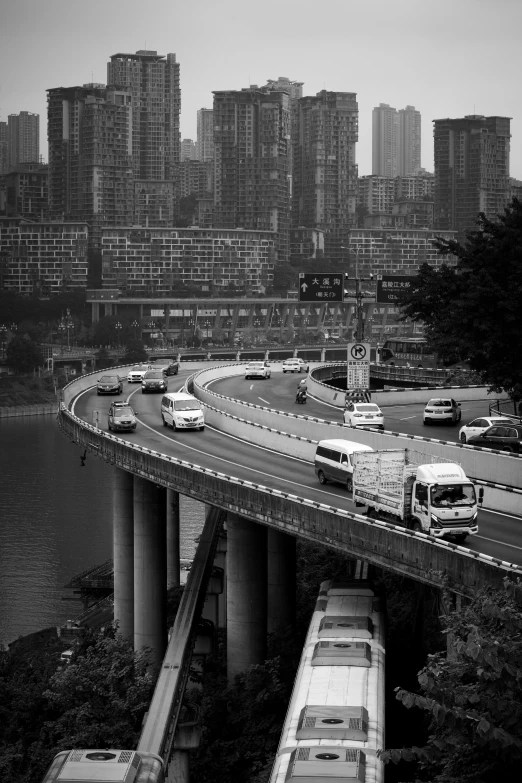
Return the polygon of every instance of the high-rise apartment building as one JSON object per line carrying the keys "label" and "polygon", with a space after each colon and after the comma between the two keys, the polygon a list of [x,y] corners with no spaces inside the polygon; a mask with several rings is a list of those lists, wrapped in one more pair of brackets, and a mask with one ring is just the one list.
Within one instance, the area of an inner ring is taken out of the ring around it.
{"label": "high-rise apartment building", "polygon": [[8,172],[8,126],[7,122],[0,121],[0,176]]}
{"label": "high-rise apartment building", "polygon": [[48,166],[36,162],[19,165],[11,169],[5,176],[6,200],[5,214],[9,217],[22,217],[39,223],[48,219]]}
{"label": "high-rise apartment building", "polygon": [[197,160],[197,147],[196,143],[192,139],[186,138],[181,141],[181,161]]}
{"label": "high-rise apartment building", "polygon": [[384,213],[391,213],[392,206],[395,199],[395,178],[375,175],[366,175],[359,178],[357,202],[361,216]]}
{"label": "high-rise apartment building", "polygon": [[468,230],[475,230],[478,214],[483,211],[491,220],[504,210],[509,201],[510,192],[509,171],[510,139],[510,118],[505,117],[470,115],[463,118],[434,120],[435,207],[434,212],[435,229],[456,230],[462,238]]}
{"label": "high-rise apartment building", "polygon": [[214,155],[214,131],[213,110],[203,108],[197,111],[197,160],[207,163],[213,161]]}
{"label": "high-rise apartment building", "polygon": [[22,163],[39,162],[39,115],[25,111],[21,111],[18,115],[14,114],[8,116],[8,163],[10,167],[14,167]]}
{"label": "high-rise apartment building", "polygon": [[107,69],[107,85],[127,89],[130,93],[134,116],[132,128],[132,156],[134,176],[138,179],[157,180],[175,180],[177,167],[180,161],[180,112],[181,102],[180,79],[180,67],[175,54],[158,55],[156,51],[148,50],[140,50],[133,54],[119,53],[111,56]]}
{"label": "high-rise apartment building", "polygon": [[373,109],[372,116],[372,174],[387,177],[397,177],[399,123],[399,119],[396,109],[382,103]]}
{"label": "high-rise apartment building", "polygon": [[52,219],[81,220],[89,222],[92,228],[90,238],[94,245],[99,241],[101,226],[131,224],[133,213],[132,147],[133,114],[130,93],[125,89],[109,89],[101,84],[89,84],[80,87],[48,89],[49,188],[49,208]]}
{"label": "high-rise apartment building", "polygon": [[290,181],[290,195],[292,203],[294,164],[296,159],[299,140],[299,99],[303,97],[303,83],[291,80],[286,77],[280,77],[276,80],[268,80],[266,85],[260,88],[263,92],[282,91],[288,93],[289,97],[290,115],[290,157],[289,161]]}
{"label": "high-rise apartment building", "polygon": [[397,151],[398,158],[397,167],[397,174],[400,176],[406,176],[414,174],[421,168],[421,116],[419,111],[413,106],[408,105],[404,109],[400,109],[398,113],[399,121],[398,146]]}
{"label": "high-rise apartment building", "polygon": [[387,104],[380,103],[379,107],[374,108],[372,114],[372,173],[381,176],[391,177],[415,174],[421,168],[421,116],[414,106],[408,106],[398,111]]}
{"label": "high-rise apartment building", "polygon": [[274,232],[277,259],[286,261],[288,257],[288,232],[290,225],[290,186],[289,182],[290,136],[290,105],[288,93],[281,91],[265,92],[254,86],[238,91],[214,91],[214,170],[215,174],[214,193],[215,210],[214,223],[215,228],[239,228]]}
{"label": "high-rise apartment building", "polygon": [[323,91],[314,96],[303,97],[299,101],[299,137],[294,168],[293,209],[292,218],[293,225],[324,230],[325,254],[331,258],[342,258],[342,246],[349,230],[356,222],[357,166],[355,160],[355,149],[358,136],[358,106],[355,93]]}

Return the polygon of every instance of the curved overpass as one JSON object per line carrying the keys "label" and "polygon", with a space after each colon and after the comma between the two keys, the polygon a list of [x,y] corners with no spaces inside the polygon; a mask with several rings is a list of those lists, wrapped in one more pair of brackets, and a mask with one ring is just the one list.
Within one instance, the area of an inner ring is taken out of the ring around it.
{"label": "curved overpass", "polygon": [[[497,556],[444,542],[357,514],[343,489],[332,489],[328,493],[318,486],[309,461],[313,448],[312,438],[278,430],[268,424],[284,420],[287,431],[290,422],[309,435],[321,436],[324,431],[340,425],[319,419],[279,413],[219,396],[205,387],[223,372],[222,368],[197,373],[196,393],[205,398],[207,426],[204,433],[170,433],[161,425],[158,396],[138,395],[132,401],[141,423],[137,431],[121,439],[89,423],[99,402],[92,387],[100,373],[82,377],[66,387],[58,418],[63,432],[87,451],[120,469],[115,479],[115,498],[124,501],[121,476],[131,476],[142,509],[134,507],[134,523],[141,535],[158,520],[159,506],[147,511],[147,500],[154,502],[154,492],[143,491],[143,485],[167,488],[205,502],[210,509],[167,649],[137,749],[157,753],[174,765],[188,763],[180,758],[190,746],[192,725],[188,725],[188,743],[183,746],[184,728],[177,723],[193,650],[197,650],[197,628],[195,622],[200,613],[216,550],[222,511],[229,513],[229,553],[235,568],[239,552],[230,552],[230,533],[239,518],[260,524],[248,528],[269,528],[300,537],[331,547],[421,581],[469,595],[486,582],[500,587],[505,575],[522,576],[522,556],[514,565],[505,554],[521,550],[496,542]],[[139,556],[139,564],[164,591],[164,575],[156,576],[154,559]],[[114,516],[115,540],[121,533],[121,511],[126,509],[132,520],[132,508],[124,504]],[[244,615],[251,612],[251,603],[242,598]],[[259,550],[251,548],[252,562],[259,559]],[[145,611],[154,605],[154,598],[149,595]],[[255,420],[258,416],[269,417],[266,424]],[[236,406],[235,413],[225,411],[226,406]],[[284,586],[277,596],[284,603]],[[375,433],[356,433],[360,436],[375,437]],[[234,414],[247,410],[246,419]],[[118,578],[115,561],[115,590]],[[188,381],[191,373],[181,373]],[[155,637],[161,648],[160,633]],[[509,524],[517,523],[506,515]],[[286,545],[281,536],[277,543]]]}
{"label": "curved overpass", "polygon": [[[304,422],[303,417],[286,415],[284,425],[275,426],[272,417],[278,415],[259,406],[256,412],[267,421],[256,420],[254,424],[226,409],[239,403],[223,399],[204,387],[206,382],[225,373],[234,374],[234,366],[200,371],[196,379],[196,392],[207,406],[206,417],[210,424],[232,436],[255,442],[252,433],[261,435],[260,449],[237,439],[233,441],[234,454],[230,449],[230,438],[211,430],[202,437],[194,437],[194,433],[177,433],[175,438],[163,432],[156,408],[148,396],[140,400],[138,413],[143,426],[127,440],[113,436],[88,423],[93,401],[88,402],[88,392],[98,375],[84,376],[68,386],[59,415],[60,426],[66,434],[93,454],[126,471],[242,517],[341,550],[385,568],[437,586],[444,584],[456,592],[469,595],[486,582],[499,585],[506,573],[522,574],[522,561],[510,547],[496,546],[494,555],[432,539],[428,536],[356,514],[353,505],[342,492],[320,490],[310,469],[303,470],[303,460],[310,460],[314,442],[335,425],[316,419]],[[87,392],[76,405],[77,416],[67,406],[80,392]],[[350,433],[350,437],[387,438],[379,433]],[[481,477],[478,470],[468,470],[471,476]],[[520,462],[509,457],[503,459],[515,461],[518,472]],[[302,438],[303,425],[309,437]],[[267,450],[271,458],[267,470]]]}

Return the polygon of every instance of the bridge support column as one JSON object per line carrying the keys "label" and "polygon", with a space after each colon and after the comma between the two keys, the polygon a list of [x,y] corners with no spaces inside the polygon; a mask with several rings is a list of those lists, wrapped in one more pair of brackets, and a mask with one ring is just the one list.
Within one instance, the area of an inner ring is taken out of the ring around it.
{"label": "bridge support column", "polygon": [[[223,569],[224,578],[223,581],[223,590],[221,594],[217,596],[218,606],[218,615],[217,626],[225,629],[227,621],[226,613],[227,609],[226,605],[227,601],[227,534],[224,528],[219,538],[214,563],[217,566]],[[226,528],[226,522],[224,527]]]}
{"label": "bridge support column", "polygon": [[167,552],[167,589],[180,586],[180,502],[179,493],[171,489],[167,489],[166,506],[166,530]]}
{"label": "bridge support column", "polygon": [[296,588],[296,539],[292,536],[268,527],[267,534],[268,578],[268,615],[267,630],[270,632],[283,627],[293,626],[295,622]]}
{"label": "bridge support column", "polygon": [[134,646],[136,651],[148,646],[153,649],[153,665],[161,666],[166,644],[166,490],[146,480],[136,476],[134,480]]}
{"label": "bridge support column", "polygon": [[267,531],[264,526],[248,521],[235,514],[227,514],[227,672],[229,681],[233,680],[236,675],[247,670],[252,664],[259,664],[264,661],[266,653],[267,573]]}
{"label": "bridge support column", "polygon": [[172,754],[168,768],[167,779],[168,783],[189,783],[190,777],[190,755],[188,751],[180,750],[175,750]]}
{"label": "bridge support column", "polygon": [[116,467],[114,471],[113,500],[113,552],[114,574],[114,621],[118,623],[118,631],[124,636],[132,639],[134,634],[134,533],[133,510],[133,474]]}

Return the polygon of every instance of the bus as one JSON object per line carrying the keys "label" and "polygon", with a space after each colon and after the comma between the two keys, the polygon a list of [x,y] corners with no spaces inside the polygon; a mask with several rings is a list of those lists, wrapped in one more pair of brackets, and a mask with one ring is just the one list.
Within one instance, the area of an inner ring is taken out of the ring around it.
{"label": "bus", "polygon": [[408,364],[415,366],[421,365],[424,368],[438,368],[443,366],[443,363],[436,354],[428,348],[425,338],[402,338],[399,337],[386,340],[381,350],[381,363],[394,364],[398,366],[404,366]]}

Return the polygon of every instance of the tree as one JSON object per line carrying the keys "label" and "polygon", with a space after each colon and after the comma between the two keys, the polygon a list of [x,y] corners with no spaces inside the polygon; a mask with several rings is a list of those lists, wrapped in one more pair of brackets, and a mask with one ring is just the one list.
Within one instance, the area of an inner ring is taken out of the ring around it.
{"label": "tree", "polygon": [[418,676],[421,694],[397,689],[397,697],[407,708],[418,707],[430,716],[430,732],[426,746],[384,751],[383,761],[417,761],[420,774],[434,783],[495,783],[500,780],[513,780],[518,777],[522,760],[522,619],[520,586],[506,579],[504,592],[487,587],[480,591],[470,604],[442,619],[448,639],[449,652],[430,655],[428,663]]}
{"label": "tree", "polygon": [[30,339],[24,336],[16,336],[11,339],[7,345],[6,354],[7,362],[20,374],[32,372],[36,368],[43,366],[44,362],[44,358],[38,345]]}
{"label": "tree", "polygon": [[272,290],[276,293],[285,293],[290,289],[297,287],[298,276],[298,272],[296,268],[286,263],[276,264],[274,268],[274,274],[272,286]]}
{"label": "tree", "polygon": [[104,369],[111,366],[110,356],[106,348],[102,346],[97,352],[95,356],[96,364],[96,369]]}
{"label": "tree", "polygon": [[153,679],[149,671],[150,662],[147,651],[134,652],[131,641],[116,633],[114,627],[110,626],[98,633],[86,632],[69,665],[63,667],[50,679],[49,688],[44,694],[54,712],[53,720],[46,722],[45,729],[53,746],[62,748],[87,747],[135,747],[140,734],[143,716],[148,708],[152,693]]}
{"label": "tree", "polygon": [[463,245],[454,240],[438,239],[435,244],[441,254],[454,254],[457,258],[457,268],[451,268],[444,264],[437,270],[423,263],[410,293],[403,295],[401,303],[402,319],[422,320],[426,326],[426,335],[429,346],[449,363],[464,361],[496,391],[506,390],[515,399],[522,397],[522,364],[519,359],[522,330],[522,203],[516,199],[496,221],[490,221],[483,213],[478,218],[479,229],[468,233],[467,242]]}
{"label": "tree", "polygon": [[141,340],[131,338],[127,340],[126,351],[122,361],[126,364],[139,363],[147,361],[148,355]]}

